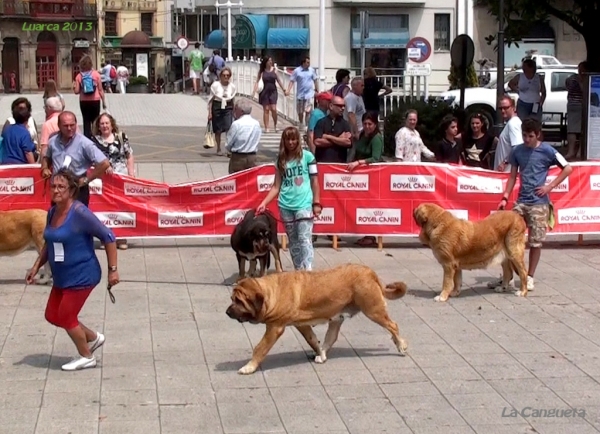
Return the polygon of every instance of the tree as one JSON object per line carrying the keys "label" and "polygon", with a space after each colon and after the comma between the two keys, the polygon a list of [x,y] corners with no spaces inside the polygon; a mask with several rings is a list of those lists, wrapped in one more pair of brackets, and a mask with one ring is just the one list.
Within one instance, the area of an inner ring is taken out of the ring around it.
{"label": "tree", "polygon": [[[479,80],[473,63],[467,68],[466,88],[479,87]],[[448,79],[450,87],[449,89],[451,90],[460,88],[460,79],[459,72],[452,62],[450,70],[450,74],[448,75]]]}
{"label": "tree", "polygon": [[[546,20],[551,16],[555,17],[564,22],[581,34],[585,41],[587,52],[587,60],[592,71],[600,73],[600,45],[598,41],[596,27],[600,21],[600,0],[504,0],[505,37],[508,44],[514,43],[518,44],[526,30],[533,23]],[[499,0],[476,0],[476,4],[486,7],[491,14],[498,17],[499,13]],[[496,35],[491,35],[485,39],[490,45],[496,41]]]}

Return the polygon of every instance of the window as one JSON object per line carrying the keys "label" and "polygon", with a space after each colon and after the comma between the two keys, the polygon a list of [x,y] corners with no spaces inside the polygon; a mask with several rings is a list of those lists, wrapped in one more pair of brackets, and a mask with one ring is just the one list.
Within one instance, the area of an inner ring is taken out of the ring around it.
{"label": "window", "polygon": [[193,42],[200,41],[199,28],[199,24],[200,18],[198,14],[189,15],[184,15],[185,19],[184,26],[184,30],[183,34],[189,41]]}
{"label": "window", "polygon": [[117,25],[117,20],[118,12],[105,12],[104,23],[104,32],[105,36],[118,36]]}
{"label": "window", "polygon": [[450,26],[451,18],[450,14],[434,14],[434,51],[449,51],[451,44],[451,33]]}
{"label": "window", "polygon": [[275,23],[274,28],[306,28],[306,22],[305,24],[306,15],[275,15],[274,17]]}
{"label": "window", "polygon": [[[371,30],[378,29],[376,30],[395,31],[393,32],[404,30],[408,31],[409,27],[409,14],[389,15],[383,15],[369,14],[369,29]],[[360,29],[360,15],[355,13],[352,17],[352,29]]]}
{"label": "window", "polygon": [[153,36],[153,29],[154,13],[142,13],[141,16],[141,30],[149,36]]}
{"label": "window", "polygon": [[567,78],[573,74],[573,72],[553,72],[551,76],[551,91],[553,92],[566,91],[566,82]]}

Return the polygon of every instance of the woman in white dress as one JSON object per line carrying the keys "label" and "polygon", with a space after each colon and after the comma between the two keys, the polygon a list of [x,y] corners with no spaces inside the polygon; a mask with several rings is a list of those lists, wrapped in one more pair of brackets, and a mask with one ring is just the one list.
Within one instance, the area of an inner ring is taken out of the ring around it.
{"label": "woman in white dress", "polygon": [[546,88],[544,82],[544,78],[537,73],[537,63],[532,59],[525,59],[522,65],[523,72],[512,78],[508,84],[511,91],[518,93],[517,110],[518,117],[522,120],[531,117],[541,122],[542,120],[542,110],[546,95]]}
{"label": "woman in white dress", "polygon": [[219,80],[214,82],[210,87],[211,97],[208,104],[209,116],[209,120],[212,124],[212,128],[215,135],[216,147],[217,155],[222,156],[221,145],[221,135],[228,132],[233,121],[233,114],[234,100],[236,93],[236,86],[231,82],[232,76],[232,72],[230,68],[226,67],[220,71]]}
{"label": "woman in white dress", "polygon": [[406,162],[421,162],[421,156],[423,155],[427,160],[434,161],[435,159],[435,154],[429,149],[424,144],[419,133],[416,129],[418,121],[418,115],[416,110],[411,109],[406,112],[405,121],[405,126],[399,129],[395,136],[395,156],[397,161]]}

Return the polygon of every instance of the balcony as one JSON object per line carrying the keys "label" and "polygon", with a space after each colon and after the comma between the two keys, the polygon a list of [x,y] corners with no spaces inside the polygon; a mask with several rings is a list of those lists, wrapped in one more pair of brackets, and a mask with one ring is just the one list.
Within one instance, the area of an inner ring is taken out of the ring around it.
{"label": "balcony", "polygon": [[122,0],[104,0],[104,11],[144,11],[153,12],[157,11],[157,2],[153,0],[146,1],[142,0],[140,1]]}
{"label": "balcony", "polygon": [[6,18],[32,19],[35,21],[52,21],[57,22],[76,19],[83,19],[97,21],[98,17],[97,10],[95,2],[87,2],[85,3],[80,0],[68,0],[34,1],[30,2],[16,1],[4,1],[0,0],[0,17]]}

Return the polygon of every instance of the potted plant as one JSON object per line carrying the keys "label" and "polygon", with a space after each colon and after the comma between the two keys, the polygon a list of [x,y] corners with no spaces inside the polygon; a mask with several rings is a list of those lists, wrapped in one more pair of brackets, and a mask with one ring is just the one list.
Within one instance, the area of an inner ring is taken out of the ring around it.
{"label": "potted plant", "polygon": [[148,83],[148,79],[143,76],[137,76],[135,77],[131,77],[127,86],[127,93],[149,93]]}

